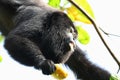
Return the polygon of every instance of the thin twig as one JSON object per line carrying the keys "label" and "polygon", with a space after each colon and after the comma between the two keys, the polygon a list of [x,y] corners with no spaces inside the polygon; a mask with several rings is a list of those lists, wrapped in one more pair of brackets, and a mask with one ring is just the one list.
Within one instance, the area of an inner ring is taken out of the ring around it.
{"label": "thin twig", "polygon": [[120,35],[113,34],[106,32],[101,28],[99,26],[99,28],[104,34],[109,36],[110,35],[111,36],[120,37]]}
{"label": "thin twig", "polygon": [[118,65],[120,69],[120,62],[119,61],[109,47],[102,36],[100,32],[94,19],[90,16],[89,17],[89,13],[88,15],[87,12],[83,10],[80,6],[76,5],[78,4],[76,3],[72,0],[67,0],[72,4],[79,10],[86,16],[89,21],[90,19],[90,21],[93,25],[100,38],[107,49],[116,62]]}
{"label": "thin twig", "polygon": [[120,69],[120,66],[117,72],[118,74],[120,70]]}

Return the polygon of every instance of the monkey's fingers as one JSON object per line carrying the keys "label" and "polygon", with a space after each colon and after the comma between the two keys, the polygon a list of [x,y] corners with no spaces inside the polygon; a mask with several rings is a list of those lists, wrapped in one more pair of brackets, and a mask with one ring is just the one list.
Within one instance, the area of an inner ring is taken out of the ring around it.
{"label": "monkey's fingers", "polygon": [[67,77],[68,76],[67,72],[64,71],[61,64],[55,64],[56,68],[56,70],[52,75],[53,77],[59,80],[61,80]]}

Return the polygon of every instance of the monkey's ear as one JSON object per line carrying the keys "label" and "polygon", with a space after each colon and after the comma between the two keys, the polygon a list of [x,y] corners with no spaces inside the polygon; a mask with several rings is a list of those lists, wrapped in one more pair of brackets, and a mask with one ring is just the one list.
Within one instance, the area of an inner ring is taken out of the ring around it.
{"label": "monkey's ear", "polygon": [[62,12],[59,11],[57,12],[52,13],[51,18],[52,23],[57,23],[55,22],[61,23],[58,21],[66,21],[66,18],[68,18],[66,14]]}
{"label": "monkey's ear", "polygon": [[60,11],[56,11],[58,12],[54,12],[50,14],[48,14],[48,16],[46,20],[47,20],[46,23],[48,24],[46,24],[48,28],[51,27],[67,27],[68,25],[72,25],[72,22],[71,21],[66,14]]}
{"label": "monkey's ear", "polygon": [[60,22],[61,16],[62,13],[60,12],[54,12],[49,14],[48,14],[46,19],[45,22],[46,29],[48,29],[52,27],[59,26],[59,24],[57,24],[62,22]]}

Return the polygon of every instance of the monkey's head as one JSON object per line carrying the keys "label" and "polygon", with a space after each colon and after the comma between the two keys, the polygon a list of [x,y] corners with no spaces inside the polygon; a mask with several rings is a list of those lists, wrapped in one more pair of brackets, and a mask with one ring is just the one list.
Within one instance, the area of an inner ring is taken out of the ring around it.
{"label": "monkey's head", "polygon": [[47,19],[45,25],[44,23],[44,28],[43,28],[45,32],[43,33],[45,33],[42,39],[43,39],[42,44],[42,50],[44,54],[44,56],[48,59],[49,59],[56,63],[59,63],[63,62],[63,63],[67,61],[73,52],[75,48],[75,40],[77,37],[77,31],[74,26],[72,22],[68,17],[67,15],[61,12],[55,12],[51,14],[50,15]]}

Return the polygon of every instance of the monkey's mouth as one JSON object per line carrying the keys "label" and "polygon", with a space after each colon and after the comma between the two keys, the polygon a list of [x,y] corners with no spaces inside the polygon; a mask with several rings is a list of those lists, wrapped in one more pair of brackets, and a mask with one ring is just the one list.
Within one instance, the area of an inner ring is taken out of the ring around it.
{"label": "monkey's mouth", "polygon": [[57,55],[54,61],[56,63],[65,63],[67,61],[74,51],[74,50],[76,47],[75,43],[72,41],[70,42],[69,43],[69,50],[63,54],[61,54]]}

